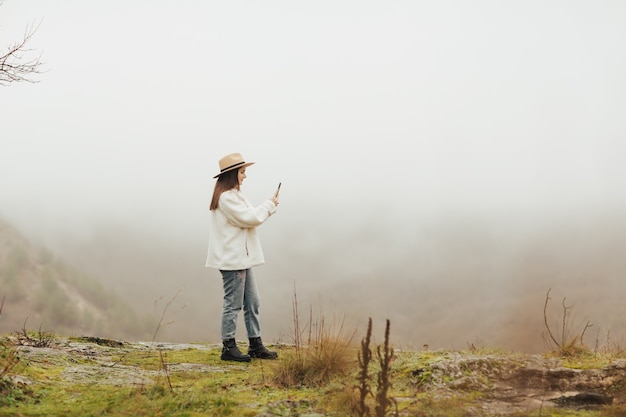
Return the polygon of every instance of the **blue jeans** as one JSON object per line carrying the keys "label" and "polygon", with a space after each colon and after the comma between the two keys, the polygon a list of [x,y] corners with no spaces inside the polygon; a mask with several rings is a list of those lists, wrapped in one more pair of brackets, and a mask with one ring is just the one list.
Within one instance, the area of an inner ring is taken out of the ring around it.
{"label": "blue jeans", "polygon": [[251,269],[230,271],[220,270],[223,278],[224,294],[224,299],[221,324],[221,334],[222,340],[234,339],[239,312],[243,307],[244,315],[244,319],[248,337],[249,338],[261,337],[259,315],[260,299],[255,278]]}

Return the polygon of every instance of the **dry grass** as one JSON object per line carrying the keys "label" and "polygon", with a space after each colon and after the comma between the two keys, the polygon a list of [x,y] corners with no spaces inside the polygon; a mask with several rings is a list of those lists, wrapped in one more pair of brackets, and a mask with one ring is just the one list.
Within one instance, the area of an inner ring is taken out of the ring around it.
{"label": "dry grass", "polygon": [[293,354],[289,355],[282,359],[275,371],[274,380],[277,384],[287,387],[300,386],[319,386],[327,383],[335,377],[344,376],[351,372],[355,364],[356,351],[352,344],[354,332],[350,333],[346,332],[344,319],[328,322],[324,316],[320,315],[317,320],[313,320],[313,313],[311,308],[308,322],[306,326],[301,325],[296,292],[294,288],[293,305],[294,335],[295,350]]}
{"label": "dry grass", "polygon": [[352,371],[354,364],[354,349],[344,342],[330,339],[320,339],[313,345],[302,348],[282,360],[274,373],[274,381],[284,387],[305,386],[320,386],[327,383],[337,376],[344,376]]}

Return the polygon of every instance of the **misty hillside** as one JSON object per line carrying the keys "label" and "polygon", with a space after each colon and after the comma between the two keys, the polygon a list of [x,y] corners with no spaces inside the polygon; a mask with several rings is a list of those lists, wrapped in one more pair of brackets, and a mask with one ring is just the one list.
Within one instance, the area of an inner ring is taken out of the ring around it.
{"label": "misty hillside", "polygon": [[[547,291],[552,290],[548,312],[551,326],[560,328],[563,298],[570,307],[572,329],[579,330],[588,320],[594,325],[585,333],[588,346],[625,345],[626,313],[623,302],[626,271],[626,218],[621,212],[559,216],[506,215],[501,218],[474,216],[421,216],[400,228],[391,220],[350,217],[350,222],[324,224],[325,220],[297,219],[295,211],[284,211],[261,229],[267,264],[255,269],[262,300],[263,337],[270,342],[292,342],[292,297],[296,290],[302,317],[312,313],[346,319],[346,328],[362,328],[368,317],[373,317],[376,324],[390,318],[397,347],[463,348],[470,343],[494,345],[526,352],[545,351],[543,307]],[[180,222],[161,220],[156,224],[128,217],[82,224],[57,224],[58,229],[45,245],[73,266],[98,280],[102,287],[120,296],[140,314],[156,319],[168,301],[175,296],[166,320],[172,324],[159,331],[160,341],[219,343],[220,314],[223,294],[219,272],[203,267],[206,254],[206,228],[199,221],[184,229]],[[30,232],[29,239],[38,243],[44,234]],[[240,325],[237,337],[245,340],[245,327]],[[140,340],[142,335],[133,335],[129,339]]]}
{"label": "misty hillside", "polygon": [[0,332],[14,332],[24,328],[67,335],[93,335],[122,338],[144,334],[149,336],[147,321],[139,318],[132,306],[114,293],[104,289],[102,285],[90,276],[73,268],[54,256],[50,251],[32,245],[19,232],[0,219],[0,298],[5,298],[0,319]]}

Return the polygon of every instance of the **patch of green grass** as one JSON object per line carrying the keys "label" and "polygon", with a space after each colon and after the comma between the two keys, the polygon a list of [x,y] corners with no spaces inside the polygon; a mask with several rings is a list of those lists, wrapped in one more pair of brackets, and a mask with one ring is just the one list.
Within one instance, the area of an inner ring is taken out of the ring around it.
{"label": "patch of green grass", "polygon": [[126,416],[131,417],[154,416],[199,416],[230,415],[238,417],[246,417],[258,414],[259,410],[241,403],[241,395],[231,389],[219,390],[198,385],[184,391],[173,394],[162,386],[154,385],[143,388],[104,386],[65,385],[62,389],[49,386],[40,399],[21,403],[9,409],[0,409],[0,416],[61,416],[74,417],[97,416]]}
{"label": "patch of green grass", "polygon": [[560,359],[564,367],[575,369],[596,369],[603,368],[609,365],[617,357],[612,353],[596,353],[589,350],[585,350],[576,355],[573,355],[564,357],[553,354],[546,355],[549,357],[556,357]]}
{"label": "patch of green grass", "polygon": [[473,402],[465,396],[458,396],[447,398],[438,399],[427,396],[421,395],[417,401],[412,405],[413,412],[412,416],[417,417],[472,417],[484,415],[479,412],[479,407],[474,406]]}

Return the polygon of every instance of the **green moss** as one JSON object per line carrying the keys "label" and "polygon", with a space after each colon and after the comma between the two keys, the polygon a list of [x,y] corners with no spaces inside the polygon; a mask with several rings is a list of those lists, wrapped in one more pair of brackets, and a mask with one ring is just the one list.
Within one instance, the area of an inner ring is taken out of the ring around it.
{"label": "green moss", "polygon": [[[294,352],[292,347],[275,347],[281,358],[277,361],[254,360],[249,363],[221,362],[219,347],[200,345],[182,349],[157,345],[149,346],[124,342],[122,346],[112,346],[81,338],[56,340],[60,347],[55,349],[30,348],[20,374],[32,381],[28,392],[19,393],[0,409],[0,417],[16,416],[27,417],[50,416],[83,417],[95,416],[146,417],[150,416],[195,417],[219,416],[250,417],[267,413],[277,416],[291,416],[318,413],[329,417],[349,415],[350,401],[356,383],[357,363],[346,375],[340,374],[316,386],[285,387],[275,383],[273,377],[281,365],[281,361]],[[450,392],[446,398],[423,391],[421,381],[425,384],[431,377],[433,364],[451,358],[453,353],[445,351],[430,352],[397,352],[391,371],[391,397],[397,400],[397,406],[402,415],[438,417],[486,416],[480,407],[486,393],[473,390]],[[587,411],[544,409],[541,416],[600,417],[599,411]],[[116,382],[97,378],[113,370],[128,372],[137,377]],[[372,389],[375,390],[378,365],[372,363]],[[81,367],[94,372],[83,375],[67,371]],[[499,366],[490,362],[486,366]],[[485,365],[476,360],[477,366]]]}

